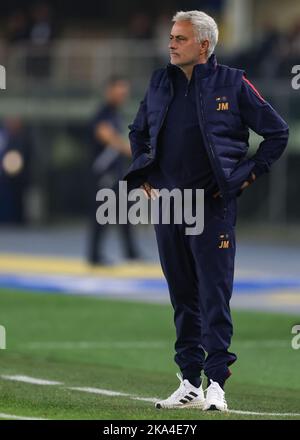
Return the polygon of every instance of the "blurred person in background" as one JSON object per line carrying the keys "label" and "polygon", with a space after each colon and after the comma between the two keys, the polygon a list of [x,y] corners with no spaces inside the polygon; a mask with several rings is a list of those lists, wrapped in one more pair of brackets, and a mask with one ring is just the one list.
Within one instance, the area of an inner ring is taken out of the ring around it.
{"label": "blurred person in background", "polygon": [[297,17],[291,27],[288,31],[285,36],[282,53],[282,55],[280,58],[281,63],[280,65],[279,74],[281,77],[290,78],[291,66],[299,64],[300,54],[300,18]]}
{"label": "blurred person in background", "polygon": [[[129,142],[122,137],[123,128],[121,110],[128,98],[130,90],[129,81],[122,77],[115,76],[110,78],[107,82],[105,90],[105,101],[98,110],[93,118],[91,126],[91,150],[92,155],[91,186],[91,218],[88,242],[88,260],[90,264],[109,264],[111,261],[103,254],[102,247],[104,235],[108,226],[98,224],[96,217],[97,204],[95,200],[97,191],[102,188],[110,188],[115,190],[116,196],[118,196],[118,182],[122,177],[128,164],[126,158],[132,157]],[[138,253],[136,249],[133,237],[133,230],[130,224],[119,225],[126,258],[130,259],[134,259],[138,258]]]}
{"label": "blurred person in background", "polygon": [[32,146],[27,132],[22,121],[19,117],[7,117],[0,128],[0,223],[6,223],[23,224],[25,221],[24,196],[30,180],[29,167]]}
{"label": "blurred person in background", "polygon": [[55,34],[51,8],[49,4],[45,2],[38,2],[33,5],[31,11],[31,17],[28,34],[28,40],[30,51],[27,60],[27,73],[33,77],[39,79],[48,78],[50,74],[51,64],[51,45]]}
{"label": "blurred person in background", "polygon": [[[218,38],[218,27],[213,18],[200,11],[179,12],[174,16],[169,45],[170,61],[167,67],[155,70],[134,121],[130,126],[130,138],[133,162],[124,178],[128,181],[128,191],[140,186],[150,198],[158,197],[157,189],[179,189],[204,190],[204,231],[197,235],[186,235],[184,222],[178,225],[174,220],[167,224],[160,222],[154,224],[161,265],[168,284],[171,302],[174,310],[174,321],[176,328],[175,361],[182,372],[177,374],[180,381],[180,387],[166,399],[156,402],[156,408],[198,407],[207,410],[227,411],[224,386],[231,373],[229,368],[237,359],[236,354],[229,351],[233,329],[230,307],[233,286],[235,251],[235,229],[237,214],[237,197],[260,176],[269,171],[272,165],[282,154],[287,145],[289,127],[246,77],[245,71],[218,64],[214,51]],[[246,156],[249,146],[249,128],[264,138],[251,158]],[[208,386],[205,396],[202,384],[202,370],[207,378]],[[191,210],[194,217],[196,202],[195,196]],[[170,207],[173,217],[175,206],[171,203]]]}
{"label": "blurred person in background", "polygon": [[235,67],[244,69],[252,74],[252,75],[265,78],[274,78],[278,77],[280,71],[280,67],[288,47],[285,33],[281,32],[268,18],[264,23],[263,27],[264,31],[263,34],[253,46],[247,48],[236,54],[228,58],[228,63],[234,65]]}
{"label": "blurred person in background", "polygon": [[8,43],[12,44],[16,44],[21,43],[28,39],[29,25],[28,18],[24,11],[18,9],[9,16],[7,21],[6,36]]}
{"label": "blurred person in background", "polygon": [[128,34],[129,38],[144,40],[142,39],[151,39],[153,36],[153,24],[151,19],[149,15],[143,12],[136,12],[132,17],[129,23],[129,24]]}

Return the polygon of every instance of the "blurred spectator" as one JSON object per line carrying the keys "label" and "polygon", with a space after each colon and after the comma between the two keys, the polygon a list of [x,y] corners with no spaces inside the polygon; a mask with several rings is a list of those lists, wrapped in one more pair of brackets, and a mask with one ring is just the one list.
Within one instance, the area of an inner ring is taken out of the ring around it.
{"label": "blurred spectator", "polygon": [[33,45],[40,46],[45,46],[49,44],[53,38],[54,34],[54,30],[52,20],[52,15],[51,10],[49,4],[45,3],[38,3],[33,6],[31,15],[32,21],[29,33],[29,37],[30,41]]}
{"label": "blurred spectator", "polygon": [[138,39],[151,39],[153,36],[153,24],[151,19],[149,15],[140,11],[132,16],[131,20],[129,24],[129,38]]}
{"label": "blurred spectator", "polygon": [[298,18],[295,22],[291,29],[291,30],[288,35],[288,42],[291,56],[299,56],[300,54],[300,18]]}
{"label": "blurred spectator", "polygon": [[291,66],[299,64],[300,50],[300,19],[298,18],[288,31],[283,32],[276,28],[272,22],[267,20],[262,27],[264,32],[260,40],[245,50],[235,55],[226,61],[227,64],[231,64],[236,67],[245,69],[249,75],[261,78],[290,78],[291,72]]}
{"label": "blurred spectator", "polygon": [[51,10],[49,4],[41,2],[34,5],[31,12],[31,24],[29,30],[29,35],[28,35],[30,47],[30,53],[27,60],[27,71],[29,75],[39,78],[49,77],[51,65],[51,57],[50,53],[51,47],[51,43],[54,37],[54,29]]}
{"label": "blurred spectator", "polygon": [[[90,193],[92,199],[91,202],[90,227],[88,243],[88,261],[92,264],[100,263],[105,264],[110,262],[103,254],[101,247],[104,233],[107,229],[105,225],[98,224],[96,220],[96,212],[98,207],[95,200],[97,191],[102,188],[110,188],[115,190],[118,206],[118,185],[123,176],[128,165],[124,159],[131,157],[131,151],[129,142],[122,137],[122,120],[120,111],[128,97],[130,88],[128,81],[121,77],[113,77],[107,82],[105,93],[105,102],[99,109],[93,119],[91,129],[92,163],[91,177],[92,181]],[[138,258],[138,254],[134,244],[132,226],[128,224],[123,225],[119,225],[125,252],[127,258],[132,259]]]}
{"label": "blurred spectator", "polygon": [[254,58],[252,61],[257,68],[256,75],[262,77],[275,78],[278,74],[280,65],[283,55],[283,51],[285,44],[285,38],[283,34],[270,22],[265,22],[264,28],[265,30],[264,34],[261,40],[253,52]]}
{"label": "blurred spectator", "polygon": [[267,77],[269,78],[278,76],[286,45],[285,40],[285,35],[280,32],[271,22],[265,22],[264,27],[264,32],[261,38],[257,42],[241,52],[240,52],[231,59],[227,61],[236,67],[244,69],[249,75],[259,77]]}
{"label": "blurred spectator", "polygon": [[10,17],[8,17],[6,37],[9,44],[14,44],[22,42],[28,38],[29,26],[28,19],[25,13],[21,10],[16,10]]}
{"label": "blurred spectator", "polygon": [[31,151],[31,145],[27,131],[26,131],[20,118],[16,117],[8,117],[4,122],[0,129],[0,222],[11,223],[24,223],[24,195],[30,179],[29,172],[30,155]]}
{"label": "blurred spectator", "polygon": [[300,50],[300,20],[298,17],[285,37],[285,42],[284,49],[282,52],[279,74],[282,77],[290,77],[291,67],[299,64]]}

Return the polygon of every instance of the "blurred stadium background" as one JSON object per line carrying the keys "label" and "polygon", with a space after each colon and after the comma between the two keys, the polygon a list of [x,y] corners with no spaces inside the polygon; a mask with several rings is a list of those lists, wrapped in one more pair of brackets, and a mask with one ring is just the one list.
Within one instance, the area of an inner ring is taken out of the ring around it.
{"label": "blurred stadium background", "polygon": [[[157,303],[169,311],[167,288],[160,271],[152,225],[135,226],[135,241],[140,254],[140,261],[127,262],[115,227],[110,227],[104,243],[105,252],[113,262],[111,266],[91,266],[86,262],[90,187],[90,161],[91,147],[88,135],[92,118],[103,97],[103,90],[106,80],[113,75],[122,75],[130,79],[131,89],[130,99],[123,113],[126,128],[134,116],[152,70],[168,63],[167,48],[171,17],[178,10],[200,9],[214,16],[220,27],[220,39],[216,52],[219,62],[246,70],[249,78],[290,125],[290,141],[286,152],[270,173],[245,191],[239,201],[238,239],[235,288],[232,303],[238,314],[241,309],[258,310],[266,312],[289,313],[289,318],[282,316],[282,332],[276,336],[283,344],[279,347],[266,344],[276,358],[282,356],[281,349],[290,355],[290,368],[299,366],[299,353],[290,353],[291,325],[296,324],[300,309],[300,205],[299,201],[300,133],[300,91],[292,88],[292,66],[300,64],[300,12],[298,0],[212,0],[136,1],[104,0],[73,3],[69,0],[45,2],[25,2],[15,0],[0,2],[0,64],[6,67],[6,90],[0,90],[0,322],[6,327],[8,349],[1,356],[6,373],[38,375],[30,363],[31,358],[46,370],[46,361],[54,363],[60,359],[51,348],[51,341],[85,341],[90,336],[97,345],[97,323],[86,333],[70,332],[81,313],[69,315],[63,328],[64,315],[53,313],[61,307],[62,293],[75,294],[95,311],[95,302],[88,303],[90,295],[115,301],[98,303],[113,316],[114,311],[126,306],[115,299]],[[8,402],[2,401],[0,411],[50,417],[45,407],[42,412],[28,403],[17,408],[11,397],[15,389],[7,388],[4,380],[2,386]],[[85,347],[85,360],[96,366],[111,365],[118,367],[124,352],[112,345],[115,358],[103,357],[96,346]],[[170,361],[164,371],[155,354],[148,359],[154,371],[160,374],[161,381],[172,386],[174,367]],[[52,325],[61,327],[57,333],[44,327],[46,317],[42,302],[32,292],[44,293],[45,304],[50,300],[53,307]],[[29,352],[20,348],[18,341],[25,330],[28,345],[48,340],[48,348]],[[127,337],[136,339],[134,322],[140,312],[146,314],[152,310],[145,307],[139,312],[125,317],[133,321]],[[105,340],[120,340],[109,324],[102,335]],[[139,368],[135,353],[131,359],[128,349],[126,366]],[[241,326],[251,322],[251,315],[236,315]],[[284,369],[274,373],[273,379],[282,376],[285,382],[291,372]],[[83,346],[76,346],[72,361],[81,359]],[[259,137],[251,135],[251,149],[257,148]],[[166,339],[172,344],[173,330],[170,325]],[[264,314],[266,321],[265,332],[273,328]],[[62,375],[71,365],[67,364],[59,370]],[[267,341],[273,341],[271,334],[262,336]],[[77,417],[83,414],[79,410],[71,415]],[[114,418],[117,410],[105,415]],[[58,418],[59,411],[51,415]],[[153,373],[152,386],[156,379]]]}

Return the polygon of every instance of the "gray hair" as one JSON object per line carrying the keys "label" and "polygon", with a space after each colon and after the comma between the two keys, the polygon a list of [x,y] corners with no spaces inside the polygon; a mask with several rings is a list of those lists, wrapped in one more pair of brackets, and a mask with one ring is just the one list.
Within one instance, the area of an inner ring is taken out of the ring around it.
{"label": "gray hair", "polygon": [[218,41],[218,37],[219,33],[217,24],[213,18],[202,11],[195,10],[193,11],[180,11],[175,14],[172,20],[173,22],[186,21],[190,21],[194,27],[196,38],[199,43],[205,40],[209,40],[208,57],[213,53],[216,45]]}

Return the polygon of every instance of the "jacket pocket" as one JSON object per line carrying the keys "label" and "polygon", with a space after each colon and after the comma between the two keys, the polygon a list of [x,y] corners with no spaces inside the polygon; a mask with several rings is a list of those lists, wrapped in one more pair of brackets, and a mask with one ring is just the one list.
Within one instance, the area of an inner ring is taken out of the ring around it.
{"label": "jacket pocket", "polygon": [[228,192],[229,197],[237,197],[241,195],[243,191],[241,188],[242,184],[249,178],[251,172],[255,165],[255,163],[252,159],[245,158],[236,166],[232,172],[227,180]]}

